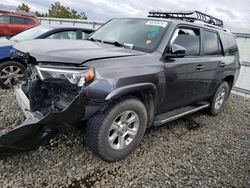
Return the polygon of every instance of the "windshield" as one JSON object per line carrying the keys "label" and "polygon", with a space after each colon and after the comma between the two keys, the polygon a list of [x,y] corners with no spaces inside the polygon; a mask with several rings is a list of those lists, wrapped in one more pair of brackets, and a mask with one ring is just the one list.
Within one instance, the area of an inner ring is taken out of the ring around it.
{"label": "windshield", "polygon": [[47,32],[52,29],[50,27],[42,26],[39,26],[32,28],[24,31],[10,38],[12,39],[9,40],[16,42],[24,41],[29,40],[30,40],[34,39],[43,34]]}
{"label": "windshield", "polygon": [[168,25],[167,21],[156,20],[144,19],[131,19],[128,18],[124,19],[113,19],[96,31],[90,38],[104,42],[120,42],[118,43],[133,45],[135,49],[145,51],[150,51],[156,47],[159,43],[162,37],[165,32]]}

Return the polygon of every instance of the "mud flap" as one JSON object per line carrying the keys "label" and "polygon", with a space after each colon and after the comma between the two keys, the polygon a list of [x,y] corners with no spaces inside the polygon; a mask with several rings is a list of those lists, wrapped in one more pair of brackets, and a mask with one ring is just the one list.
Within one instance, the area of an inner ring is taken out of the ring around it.
{"label": "mud flap", "polygon": [[28,108],[29,108],[29,101],[28,99],[20,87],[16,86],[14,89],[17,101],[20,107],[23,111],[27,119],[20,125],[5,134],[0,135],[0,155],[15,153],[22,151],[27,151],[35,149],[39,146],[44,142],[54,137],[59,131],[71,128],[74,128],[76,124],[80,122],[84,118],[85,107],[83,98],[81,92],[79,93],[63,111],[50,113],[45,116],[43,116],[35,112],[30,112]]}

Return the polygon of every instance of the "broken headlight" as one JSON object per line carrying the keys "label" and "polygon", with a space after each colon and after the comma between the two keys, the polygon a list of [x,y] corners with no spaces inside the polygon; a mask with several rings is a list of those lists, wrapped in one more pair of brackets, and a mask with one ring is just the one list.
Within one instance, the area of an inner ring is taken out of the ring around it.
{"label": "broken headlight", "polygon": [[48,67],[36,66],[36,69],[41,80],[53,81],[55,79],[64,81],[64,80],[69,82],[74,85],[81,87],[87,82],[91,81],[94,79],[95,75],[94,69],[88,69],[70,68],[66,68]]}

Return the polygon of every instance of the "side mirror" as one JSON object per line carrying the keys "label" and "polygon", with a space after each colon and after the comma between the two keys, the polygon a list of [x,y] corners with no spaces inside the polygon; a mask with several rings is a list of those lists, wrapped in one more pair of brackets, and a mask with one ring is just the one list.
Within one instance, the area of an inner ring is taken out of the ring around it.
{"label": "side mirror", "polygon": [[173,44],[170,49],[170,54],[166,54],[166,57],[173,57],[171,58],[176,57],[184,57],[186,53],[187,49],[179,45],[175,44]]}

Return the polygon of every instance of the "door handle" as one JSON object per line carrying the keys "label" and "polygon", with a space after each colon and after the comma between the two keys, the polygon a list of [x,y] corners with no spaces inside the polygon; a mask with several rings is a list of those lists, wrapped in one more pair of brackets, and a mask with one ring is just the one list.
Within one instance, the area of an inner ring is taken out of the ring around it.
{"label": "door handle", "polygon": [[204,69],[204,65],[199,64],[199,65],[196,66],[196,69],[199,70],[199,71]]}
{"label": "door handle", "polygon": [[225,65],[225,62],[221,62],[220,65],[220,67],[225,67],[226,63]]}

